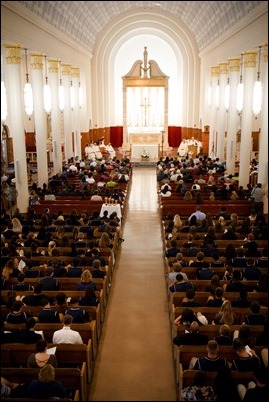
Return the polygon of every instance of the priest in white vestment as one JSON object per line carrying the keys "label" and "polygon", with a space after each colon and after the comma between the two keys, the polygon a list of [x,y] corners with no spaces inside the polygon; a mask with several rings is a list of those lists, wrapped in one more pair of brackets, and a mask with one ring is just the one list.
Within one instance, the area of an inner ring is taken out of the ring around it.
{"label": "priest in white vestment", "polygon": [[111,159],[113,159],[116,155],[116,153],[112,145],[111,144],[110,142],[109,144],[105,146],[106,149],[109,153]]}
{"label": "priest in white vestment", "polygon": [[183,139],[183,140],[180,144],[178,148],[178,152],[177,152],[180,157],[185,157],[188,153],[188,144],[186,140],[187,139]]}

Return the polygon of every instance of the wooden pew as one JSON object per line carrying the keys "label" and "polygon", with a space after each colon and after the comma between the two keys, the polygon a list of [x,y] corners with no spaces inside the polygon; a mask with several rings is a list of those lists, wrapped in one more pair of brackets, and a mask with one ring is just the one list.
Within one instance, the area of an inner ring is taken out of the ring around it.
{"label": "wooden pew", "polygon": [[[207,279],[196,279],[196,273],[197,267],[183,267],[181,272],[185,272],[187,275],[189,280],[194,283],[199,284],[195,281],[199,280],[201,284],[198,288],[201,288],[201,286],[207,286],[206,283]],[[248,290],[252,292],[254,288],[257,284],[258,280],[253,280],[247,279],[249,280],[244,280],[244,284],[247,286]],[[224,272],[225,274],[226,268],[225,267],[221,267],[215,268],[215,267],[211,269],[215,272],[213,273],[216,274],[221,278],[223,278]],[[262,272],[268,272],[268,268],[260,268],[261,273]],[[236,271],[238,271],[242,272],[244,268],[235,268]],[[221,283],[223,284],[224,282],[227,283],[225,281]]]}
{"label": "wooden pew", "polygon": [[[198,371],[199,370],[183,370],[180,367],[178,376],[179,380],[178,389],[178,400],[181,400],[181,393],[184,388],[193,385],[194,379],[195,376]],[[231,374],[233,382],[237,385],[238,384],[243,384],[246,386],[249,381],[253,380],[253,372],[240,372],[232,371]],[[206,372],[207,381],[207,385],[212,386],[214,386],[214,382],[216,378],[218,373],[216,372]]]}
{"label": "wooden pew", "polygon": [[[190,360],[191,362],[192,357],[198,357],[207,355],[207,345],[182,345],[180,346],[174,346],[174,350],[176,373],[176,381],[178,385],[179,383],[180,373],[189,368]],[[225,357],[228,363],[232,363],[233,359],[237,357],[236,353],[232,347],[233,346],[227,346],[219,345],[219,357]],[[261,358],[261,351],[263,348],[263,346],[255,346],[254,348],[257,355]]]}
{"label": "wooden pew", "polygon": [[[199,332],[208,336],[208,339],[213,339],[218,336],[219,336],[220,325],[209,324],[207,325],[203,325],[199,327]],[[181,333],[185,333],[186,327],[183,323],[178,325],[173,325],[172,338],[173,338]],[[251,325],[251,334],[255,337],[257,337],[263,330],[264,326],[262,325]],[[235,324],[229,326],[230,328],[230,335],[231,339],[232,339],[234,331],[239,330],[241,325],[237,325]]]}
{"label": "wooden pew", "polygon": [[[101,315],[100,304],[97,306],[80,306],[88,312],[91,319],[96,321],[96,335],[97,341],[100,339],[102,327],[101,324]],[[27,313],[27,314],[31,316],[38,317],[39,312],[43,309],[42,308],[41,306],[23,306],[21,310]],[[1,305],[1,319],[4,320],[10,311],[5,305]],[[50,306],[54,311],[54,306]]]}
{"label": "wooden pew", "polygon": [[[79,400],[86,401],[88,400],[86,378],[86,362],[82,362],[81,369],[77,368],[55,368],[55,380],[60,381],[66,390],[72,395],[74,395],[74,393],[78,388],[79,392]],[[19,383],[24,383],[32,380],[36,378],[40,369],[36,368],[1,368],[1,376],[12,382]]]}
{"label": "wooden pew", "polygon": [[[97,354],[98,344],[96,336],[96,322],[97,321],[93,320],[89,323],[85,323],[81,324],[73,323],[72,325],[72,329],[79,332],[83,341],[83,343],[88,344],[89,339],[91,339],[92,347],[92,359],[95,360]],[[62,329],[63,325],[62,323],[38,323],[34,326],[36,331],[43,331],[44,337],[48,343],[52,343],[53,334],[57,330]],[[17,329],[21,330],[25,328],[25,324],[14,324],[4,323],[4,330],[8,331],[8,330],[12,331]]]}
{"label": "wooden pew", "polygon": [[[204,213],[219,214],[221,207],[225,206],[228,214],[236,213],[240,216],[249,216],[251,209],[251,202],[247,200],[247,202],[239,200],[237,202],[229,201],[215,201],[211,203],[207,203],[205,202],[201,205],[201,209]],[[162,219],[170,213],[174,214],[172,215],[179,214],[181,217],[186,216],[190,216],[196,209],[195,203],[186,203],[186,200],[184,203],[179,200],[177,202],[169,203],[169,197],[165,198],[163,197],[161,200],[161,206],[160,211]]]}
{"label": "wooden pew", "polygon": [[[269,307],[268,306],[268,294],[265,292],[248,292],[248,299],[252,301],[258,301],[261,305]],[[171,294],[171,303],[174,304],[174,307],[178,307],[182,305],[182,299],[186,296],[186,292],[175,292]],[[195,294],[195,300],[196,300],[201,303],[202,306],[206,306],[206,304],[207,300],[210,295],[210,292],[200,291],[196,291]],[[228,300],[232,301],[236,300],[239,296],[239,292],[224,292],[223,297]],[[197,282],[199,281],[192,281],[192,283]]]}
{"label": "wooden pew", "polygon": [[[59,368],[77,367],[81,369],[82,362],[86,362],[87,376],[87,380],[89,384],[91,380],[93,375],[93,369],[94,369],[92,357],[92,342],[90,338],[87,344],[74,344],[71,348],[70,344],[48,344],[48,348],[56,347],[56,355]],[[11,343],[7,343],[5,344],[1,344],[1,354],[3,353],[6,359],[1,361],[2,368],[3,366],[10,367],[27,367],[27,360],[30,354],[36,352],[35,344]]]}
{"label": "wooden pew", "polygon": [[97,202],[89,201],[86,203],[80,203],[80,200],[74,201],[72,203],[68,202],[60,201],[60,203],[58,199],[58,202],[50,201],[43,201],[41,204],[28,206],[28,212],[33,212],[37,215],[42,215],[45,209],[49,208],[51,215],[57,216],[58,211],[61,210],[65,216],[70,215],[70,212],[75,209],[79,215],[85,210],[90,213],[96,210],[100,211],[102,206],[103,202]]}
{"label": "wooden pew", "polygon": [[[210,324],[214,319],[220,308],[216,307],[192,307],[192,310],[197,313],[197,312],[201,312],[207,319]],[[236,316],[238,320],[238,324],[239,324],[243,323],[244,317],[250,313],[250,312],[249,308],[245,308],[233,307],[233,311]],[[181,307],[176,307],[172,303],[171,310],[171,323],[173,324],[175,319],[182,313],[182,310],[186,307],[179,306]],[[261,310],[260,310],[262,314],[268,314],[268,307],[263,307],[262,305]]]}
{"label": "wooden pew", "polygon": [[[92,309],[93,316],[93,320],[95,315],[97,316],[97,330],[99,333],[102,329],[98,327],[100,322],[100,327],[104,320],[105,312],[104,293],[103,289],[98,290],[100,291],[95,291],[95,294],[99,301],[100,307],[100,312],[99,309]],[[66,294],[67,298],[71,297],[78,298],[83,297],[85,293],[84,291],[70,290],[66,290],[62,289],[61,291],[62,291]],[[55,299],[59,291],[44,291],[43,293],[49,297],[49,301]],[[6,304],[9,290],[5,290],[1,291],[1,304],[4,305]],[[33,294],[33,291],[16,291],[16,295],[21,297],[31,295]],[[29,311],[31,308],[29,305],[28,307]]]}
{"label": "wooden pew", "polygon": [[[236,248],[241,248],[246,242],[243,238],[242,239],[230,240],[216,239],[215,242],[217,249],[221,249],[226,248],[228,244],[232,243],[235,247]],[[258,248],[262,249],[264,248],[268,248],[268,241],[266,240],[256,240],[257,244],[258,244]],[[187,242],[187,240],[185,239],[177,239],[176,241],[177,247],[178,247],[182,248],[183,244]],[[204,240],[204,235],[200,238],[202,239],[194,240],[196,244],[197,242],[198,247],[200,247]],[[170,239],[166,241],[166,246],[167,248],[171,246],[171,239]],[[254,257],[254,259],[258,259],[256,258]]]}
{"label": "wooden pew", "polygon": [[[41,398],[35,399],[37,398],[13,398],[9,397],[8,400],[10,402],[44,402],[49,400],[47,399]],[[74,395],[72,398],[57,398],[57,400],[62,401],[80,401],[79,390],[75,390]]]}

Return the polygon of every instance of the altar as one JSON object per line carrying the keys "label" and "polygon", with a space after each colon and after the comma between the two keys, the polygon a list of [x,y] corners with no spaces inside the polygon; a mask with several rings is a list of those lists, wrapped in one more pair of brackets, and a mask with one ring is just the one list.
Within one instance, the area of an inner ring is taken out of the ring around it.
{"label": "altar", "polygon": [[141,159],[141,155],[143,151],[147,151],[146,152],[149,156],[148,160],[153,161],[157,161],[159,158],[159,145],[157,144],[131,144],[131,160],[134,159]]}

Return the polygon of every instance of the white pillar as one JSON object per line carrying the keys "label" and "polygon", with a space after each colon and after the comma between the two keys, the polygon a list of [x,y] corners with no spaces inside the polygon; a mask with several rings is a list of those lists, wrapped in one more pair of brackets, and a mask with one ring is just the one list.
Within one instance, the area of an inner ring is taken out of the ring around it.
{"label": "white pillar", "polygon": [[209,144],[209,150],[208,155],[213,159],[215,158],[216,154],[216,144],[217,146],[216,139],[217,117],[216,95],[216,88],[218,84],[219,76],[219,66],[213,66],[211,67],[212,89],[211,101],[210,112],[210,123]]}
{"label": "white pillar", "polygon": [[79,105],[79,75],[80,77],[79,67],[75,66],[72,66],[71,69],[72,84],[74,88],[75,104],[74,103],[73,115],[73,119],[74,141],[74,151],[76,157],[77,155],[80,159],[81,157],[81,139],[80,126]]}
{"label": "white pillar", "polygon": [[59,64],[58,59],[48,59],[49,69],[49,82],[51,89],[51,121],[52,137],[53,159],[53,175],[60,173],[62,170],[62,161],[61,138],[61,118],[59,106],[59,96],[58,89],[59,85],[58,64]]}
{"label": "white pillar", "polygon": [[73,148],[72,143],[72,130],[71,115],[70,92],[71,70],[71,65],[66,63],[62,63],[62,81],[64,89],[65,103],[65,107],[63,112],[64,126],[64,143],[65,157],[66,161],[72,157],[74,156]]}
{"label": "white pillar", "polygon": [[122,147],[125,149],[131,149],[128,147],[130,147],[128,135],[127,120],[127,87],[123,87],[123,142]]}
{"label": "white pillar", "polygon": [[262,184],[262,188],[264,189],[266,194],[264,198],[264,213],[268,215],[268,44],[263,45],[264,56],[264,60],[262,72],[262,84],[263,96],[262,100],[261,121],[261,125],[259,143],[259,161],[258,178],[258,182]]}
{"label": "white pillar", "polygon": [[35,131],[35,135],[37,158],[37,176],[38,184],[41,188],[44,183],[48,184],[48,169],[47,146],[47,127],[46,116],[44,108],[43,91],[43,55],[39,53],[32,53],[31,56],[32,80],[33,89],[34,111]]}
{"label": "white pillar", "polygon": [[236,108],[236,97],[237,87],[239,80],[240,63],[241,59],[240,57],[234,57],[230,59],[229,67],[230,73],[230,97],[228,114],[227,135],[226,161],[226,170],[228,174],[232,174],[235,172],[236,150],[236,134],[238,130],[239,123],[239,119],[238,114]]}
{"label": "white pillar", "polygon": [[164,90],[164,129],[165,133],[164,134],[164,148],[166,148],[169,146],[168,141],[168,86],[166,86]]}
{"label": "white pillar", "polygon": [[225,134],[225,126],[227,114],[224,104],[225,91],[225,87],[227,83],[228,69],[228,62],[221,62],[223,63],[219,63],[219,70],[220,74],[219,83],[219,106],[218,110],[217,133],[217,157],[221,160],[219,161],[224,161]]}
{"label": "white pillar", "polygon": [[27,169],[26,156],[25,133],[23,119],[23,111],[24,109],[22,93],[23,93],[21,78],[21,49],[20,45],[14,45],[4,44],[6,51],[6,74],[7,96],[9,115],[10,132],[12,136],[13,142],[14,170],[15,168],[15,183],[18,194],[17,199],[17,207],[21,213],[27,213],[29,202]]}
{"label": "white pillar", "polygon": [[256,54],[258,53],[255,51],[245,51],[244,54],[244,74],[243,78],[244,88],[244,95],[242,115],[241,137],[240,144],[240,155],[239,178],[239,185],[242,185],[245,189],[249,182],[250,166],[252,146],[252,132],[253,114],[252,110],[253,100],[253,89],[255,78]]}

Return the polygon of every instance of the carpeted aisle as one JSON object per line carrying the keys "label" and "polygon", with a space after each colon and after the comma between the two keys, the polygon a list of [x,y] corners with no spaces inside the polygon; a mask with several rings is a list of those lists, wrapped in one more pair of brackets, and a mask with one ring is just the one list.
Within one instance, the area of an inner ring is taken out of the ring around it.
{"label": "carpeted aisle", "polygon": [[117,267],[114,273],[107,311],[95,367],[95,373],[90,389],[89,401],[176,401],[176,393],[170,331],[166,285],[164,273],[163,252],[158,204],[155,167],[134,167],[133,172],[131,191],[125,218],[124,231],[125,241],[122,245]]}

